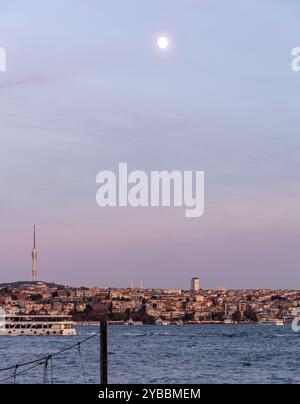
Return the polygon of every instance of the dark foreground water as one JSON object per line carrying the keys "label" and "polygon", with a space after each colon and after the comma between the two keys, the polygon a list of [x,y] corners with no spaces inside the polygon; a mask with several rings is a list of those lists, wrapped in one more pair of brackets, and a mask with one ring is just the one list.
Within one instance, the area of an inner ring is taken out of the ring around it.
{"label": "dark foreground water", "polygon": [[[244,325],[193,325],[189,326],[109,326],[109,383],[116,383],[273,383],[300,383],[300,335],[292,331],[291,327]],[[83,326],[78,328],[79,333],[78,337],[0,337],[0,368],[32,360],[57,351],[89,336],[98,331],[97,326]],[[88,383],[99,383],[99,336],[81,346],[83,369],[81,363],[80,356],[76,348],[53,359],[52,370],[49,362],[47,373],[48,382],[61,383],[85,383],[84,373]],[[18,383],[43,383],[45,375],[42,365],[16,378]],[[0,372],[0,380],[13,374],[13,371]]]}

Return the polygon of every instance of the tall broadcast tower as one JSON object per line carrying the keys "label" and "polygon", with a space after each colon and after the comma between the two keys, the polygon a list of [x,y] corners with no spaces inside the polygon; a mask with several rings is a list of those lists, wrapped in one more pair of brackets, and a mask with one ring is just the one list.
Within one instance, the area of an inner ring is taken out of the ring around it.
{"label": "tall broadcast tower", "polygon": [[34,243],[32,251],[32,281],[35,282],[37,281],[37,256],[36,239],[36,228],[34,224]]}

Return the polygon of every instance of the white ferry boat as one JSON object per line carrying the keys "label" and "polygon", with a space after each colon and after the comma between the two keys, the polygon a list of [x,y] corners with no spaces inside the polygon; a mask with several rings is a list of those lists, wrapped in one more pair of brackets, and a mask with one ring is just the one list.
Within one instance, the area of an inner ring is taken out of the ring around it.
{"label": "white ferry boat", "polygon": [[75,324],[72,320],[72,316],[49,316],[43,315],[37,316],[29,315],[11,316],[7,315],[1,318],[0,329],[0,336],[73,336],[77,334],[76,330],[74,326]]}

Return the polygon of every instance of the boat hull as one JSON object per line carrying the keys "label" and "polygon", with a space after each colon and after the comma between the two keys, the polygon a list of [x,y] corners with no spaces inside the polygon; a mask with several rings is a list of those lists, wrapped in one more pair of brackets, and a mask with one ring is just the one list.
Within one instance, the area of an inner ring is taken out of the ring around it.
{"label": "boat hull", "polygon": [[0,337],[3,336],[3,337],[8,336],[76,336],[77,334],[76,330],[72,328],[72,330],[24,330],[0,330]]}

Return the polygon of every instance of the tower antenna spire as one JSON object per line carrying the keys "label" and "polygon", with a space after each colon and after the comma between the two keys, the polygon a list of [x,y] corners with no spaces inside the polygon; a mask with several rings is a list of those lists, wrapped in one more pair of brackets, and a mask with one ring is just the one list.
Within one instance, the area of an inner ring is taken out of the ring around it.
{"label": "tower antenna spire", "polygon": [[36,225],[34,225],[33,240],[34,246],[33,244],[32,255],[32,281],[35,282],[37,281],[37,256],[36,239]]}

